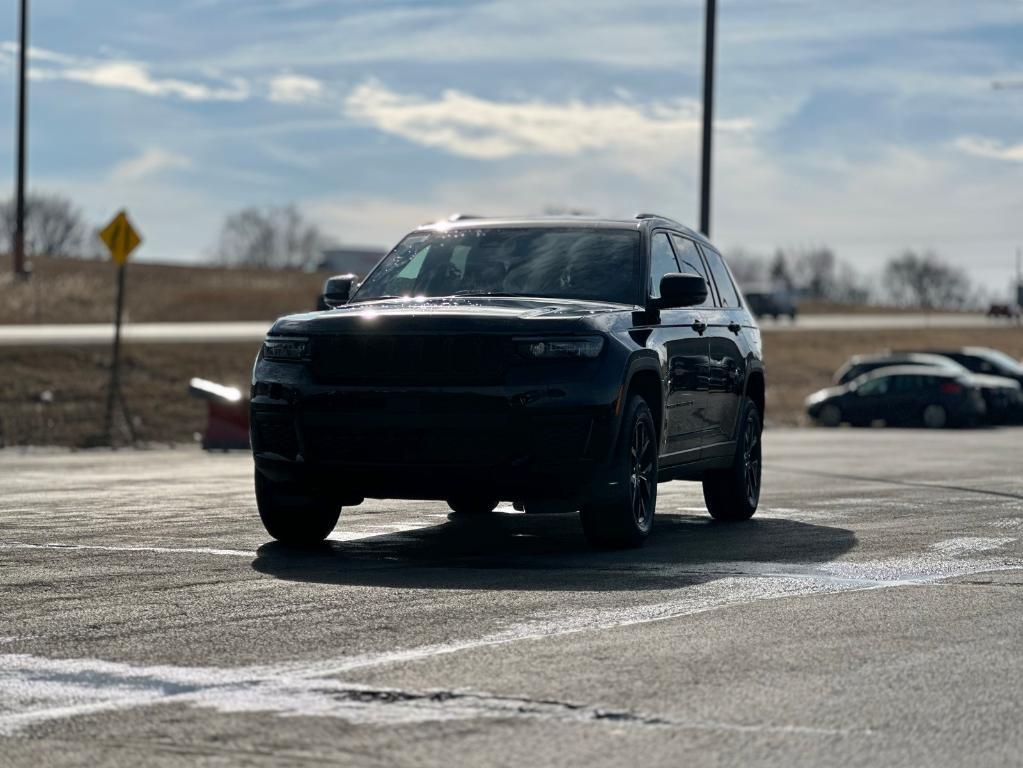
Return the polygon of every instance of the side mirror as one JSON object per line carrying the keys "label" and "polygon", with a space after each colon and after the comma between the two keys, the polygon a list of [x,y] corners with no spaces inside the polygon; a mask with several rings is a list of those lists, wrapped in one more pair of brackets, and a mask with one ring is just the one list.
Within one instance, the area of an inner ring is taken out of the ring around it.
{"label": "side mirror", "polygon": [[357,276],[353,274],[346,274],[329,277],[325,282],[322,294],[318,303],[318,309],[332,309],[343,305],[347,303],[354,288],[357,284]]}
{"label": "side mirror", "polygon": [[660,297],[656,302],[657,307],[662,309],[679,308],[700,305],[707,299],[708,289],[706,281],[702,276],[690,274],[676,273],[670,273],[663,276],[660,283]]}

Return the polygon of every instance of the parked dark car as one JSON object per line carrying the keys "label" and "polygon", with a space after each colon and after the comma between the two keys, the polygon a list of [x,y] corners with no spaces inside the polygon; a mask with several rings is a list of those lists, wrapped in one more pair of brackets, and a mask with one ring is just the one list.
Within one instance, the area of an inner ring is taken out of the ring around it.
{"label": "parked dark car", "polygon": [[846,422],[854,426],[868,426],[876,421],[884,421],[887,426],[921,426],[932,428],[974,425],[984,417],[986,408],[981,388],[972,375],[940,367],[902,365],[877,369],[843,384],[818,391],[807,398],[806,407],[809,417],[823,426],[837,426]]}
{"label": "parked dark car", "polygon": [[789,293],[785,291],[768,289],[759,289],[755,288],[744,292],[750,311],[758,318],[769,316],[776,320],[786,315],[792,321],[796,320],[798,310]]}
{"label": "parked dark car", "polygon": [[1019,320],[1023,315],[1023,310],[1018,304],[1010,303],[991,303],[986,313],[988,317],[995,318],[1003,318]]}
{"label": "parked dark car", "polygon": [[1023,384],[1023,362],[1016,359],[997,349],[982,347],[964,347],[962,348],[925,350],[929,354],[938,355],[952,360],[974,373],[991,375],[1012,378]]}
{"label": "parked dark car", "polygon": [[833,380],[834,384],[845,384],[865,374],[881,368],[896,366],[920,366],[946,368],[953,372],[965,373],[969,372],[965,368],[946,357],[933,354],[909,352],[884,352],[852,356],[834,373]]}
{"label": "parked dark car", "polygon": [[[875,354],[854,356],[835,372],[833,379],[836,384],[843,384],[874,370],[895,366],[921,366],[942,368],[954,373],[969,374],[970,370],[948,356],[938,354],[911,352],[884,352]],[[986,405],[985,421],[994,424],[1013,423],[1023,417],[1023,396],[1018,382],[1011,378],[979,374],[974,376],[973,382],[979,386]]]}
{"label": "parked dark car", "polygon": [[602,545],[639,545],[653,526],[658,481],[701,480],[708,509],[714,519],[747,520],[756,511],[760,490],[764,377],[759,330],[718,250],[702,236],[668,218],[644,214],[630,220],[474,219],[441,222],[414,230],[383,259],[343,305],[329,311],[284,317],[273,324],[253,371],[251,415],[257,502],[263,523],[271,536],[292,544],[317,541],[331,533],[341,508],[374,497],[446,500],[457,514],[487,514],[505,499],[529,511],[578,510],[588,539]]}

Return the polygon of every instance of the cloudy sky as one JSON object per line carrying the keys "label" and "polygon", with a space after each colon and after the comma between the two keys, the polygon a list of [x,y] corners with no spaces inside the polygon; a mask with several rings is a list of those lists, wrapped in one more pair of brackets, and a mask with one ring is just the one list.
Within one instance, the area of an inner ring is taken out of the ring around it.
{"label": "cloudy sky", "polygon": [[[208,257],[224,213],[251,204],[297,203],[335,239],[351,244],[391,244],[411,227],[451,212],[532,213],[554,205],[616,216],[652,209],[692,223],[697,219],[702,0],[132,0],[32,0],[30,168],[33,189],[66,193],[96,222],[126,205],[146,236],[142,259],[190,261]],[[1023,243],[1023,89],[995,89],[991,81],[1023,81],[1023,0],[720,0],[714,239],[727,249],[829,244],[843,257],[869,270],[902,247],[930,247],[969,268],[979,280],[999,288],[1007,282],[1016,246]],[[13,171],[15,28],[14,3],[7,3],[0,27],[0,138],[0,181],[9,190]]]}

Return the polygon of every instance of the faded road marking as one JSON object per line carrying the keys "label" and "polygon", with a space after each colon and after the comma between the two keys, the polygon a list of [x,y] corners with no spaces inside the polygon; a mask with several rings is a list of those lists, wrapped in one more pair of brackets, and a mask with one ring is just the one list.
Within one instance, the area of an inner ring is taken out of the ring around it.
{"label": "faded road marking", "polygon": [[966,559],[960,556],[968,551],[988,551],[1016,540],[976,538],[960,539],[953,551],[932,547],[918,555],[869,561],[829,563],[823,566],[753,562],[714,563],[690,566],[688,572],[716,575],[717,579],[667,592],[676,596],[654,604],[540,613],[494,633],[458,641],[314,662],[288,662],[271,665],[228,668],[160,666],[140,667],[92,659],[53,660],[24,654],[0,654],[0,733],[11,734],[28,725],[95,712],[124,710],[166,703],[182,703],[229,712],[256,712],[341,718],[360,725],[492,717],[530,717],[649,726],[826,734],[841,733],[789,724],[743,724],[673,720],[653,715],[611,711],[594,705],[544,701],[469,691],[409,691],[369,688],[340,680],[343,674],[367,668],[410,663],[434,657],[518,642],[547,640],[576,633],[605,630],[682,618],[690,615],[767,600],[930,583],[951,577],[1023,568],[1023,558],[1009,556]]}
{"label": "faded road marking", "polygon": [[0,542],[0,549],[86,550],[92,550],[118,552],[145,552],[175,554],[202,554],[220,556],[242,557],[255,558],[257,553],[250,551],[210,548],[185,548],[101,545],[71,544],[52,542],[54,543],[35,544],[20,542]]}
{"label": "faded road marking", "polygon": [[161,704],[185,704],[230,713],[272,712],[282,716],[336,717],[359,725],[386,725],[487,718],[522,718],[630,726],[725,731],[788,733],[833,736],[851,732],[795,725],[734,723],[699,720],[683,720],[557,700],[495,695],[468,690],[435,690],[415,691],[359,685],[323,677],[294,677],[279,668],[140,667],[94,660],[52,660],[26,655],[0,656],[0,682],[5,690],[4,709],[21,709],[13,712],[0,710],[0,734],[9,735],[24,727],[49,720]]}

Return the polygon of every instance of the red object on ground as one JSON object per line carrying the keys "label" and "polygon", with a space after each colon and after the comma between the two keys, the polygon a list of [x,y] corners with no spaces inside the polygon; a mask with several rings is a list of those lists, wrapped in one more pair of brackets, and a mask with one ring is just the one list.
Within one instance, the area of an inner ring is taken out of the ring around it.
{"label": "red object on ground", "polygon": [[207,425],[202,437],[201,446],[206,450],[249,449],[249,401],[238,389],[217,384],[203,379],[193,378],[189,386],[189,394],[193,396],[207,401],[208,409]]}

